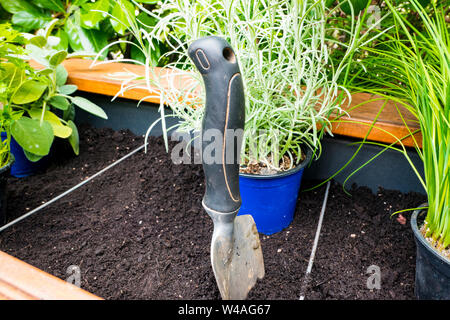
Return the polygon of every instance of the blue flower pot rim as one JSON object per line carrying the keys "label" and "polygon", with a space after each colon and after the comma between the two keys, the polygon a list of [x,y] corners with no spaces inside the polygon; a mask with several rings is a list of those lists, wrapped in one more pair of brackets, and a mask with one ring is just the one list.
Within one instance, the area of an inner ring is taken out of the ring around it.
{"label": "blue flower pot rim", "polygon": [[[450,267],[450,260],[445,257],[439,253],[439,251],[432,246],[431,245],[423,236],[419,229],[417,221],[419,215],[425,214],[425,209],[418,209],[413,212],[410,223],[414,234],[416,239],[433,254],[433,256],[449,267]],[[425,203],[419,206],[420,207],[427,207],[428,205],[429,204]]]}
{"label": "blue flower pot rim", "polygon": [[11,152],[10,155],[10,159],[8,163],[2,167],[0,169],[0,174],[1,174],[10,169],[15,160],[14,156]]}
{"label": "blue flower pot rim", "polygon": [[[242,177],[253,179],[273,179],[280,178],[294,174],[303,169],[310,163],[312,156],[312,151],[311,149],[306,147],[306,157],[302,162],[302,163],[294,168],[281,172],[274,174],[267,175],[253,174],[243,173],[239,173],[239,176]],[[304,149],[303,147],[302,150]]]}

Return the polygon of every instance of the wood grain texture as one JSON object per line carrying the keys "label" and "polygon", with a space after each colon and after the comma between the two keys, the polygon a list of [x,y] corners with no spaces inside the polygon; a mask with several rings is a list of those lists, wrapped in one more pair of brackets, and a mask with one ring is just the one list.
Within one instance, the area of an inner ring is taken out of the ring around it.
{"label": "wood grain texture", "polygon": [[349,116],[344,116],[339,118],[340,122],[333,123],[332,133],[361,139],[366,136],[375,119],[378,115],[377,121],[374,125],[373,129],[371,129],[367,139],[373,141],[390,144],[397,141],[397,139],[401,140],[404,145],[409,147],[413,147],[417,144],[420,148],[423,140],[420,132],[415,133],[413,139],[410,133],[414,132],[420,128],[416,118],[413,114],[403,106],[390,101],[386,101],[380,97],[366,93],[357,93],[352,95],[352,100],[349,107],[343,109],[348,110]]}
{"label": "wood grain texture", "polygon": [[0,299],[5,300],[100,300],[102,299],[67,282],[53,276],[20,260],[0,251]]}
{"label": "wood grain texture", "polygon": [[[121,88],[122,81],[109,79],[107,75],[128,71],[138,75],[145,75],[145,67],[136,65],[121,63],[111,63],[99,65],[91,68],[92,60],[78,59],[68,59],[63,63],[69,74],[68,83],[77,85],[79,90],[114,97]],[[361,139],[365,137],[374,119],[385,101],[379,100],[363,104],[349,113],[350,117],[341,117],[342,122],[333,124],[332,129],[333,134],[341,135]],[[368,137],[369,140],[390,144],[408,135],[409,131],[404,124],[393,102],[389,101],[381,113],[375,126],[371,131]],[[152,94],[142,82],[139,86],[123,93],[120,97],[136,100],[142,100],[157,104],[161,103],[159,91],[152,86]],[[149,73],[151,78],[160,77],[164,78],[163,87],[173,86],[182,89],[189,77],[182,75],[173,76],[163,69],[159,68],[152,68]],[[349,109],[377,97],[366,93],[352,94],[352,102]],[[399,107],[411,131],[419,129],[414,116],[403,107]],[[407,146],[414,146],[414,140],[410,137],[403,140],[403,144]],[[421,133],[416,133],[415,138],[419,146],[421,146]],[[42,67],[35,62],[30,63],[37,68]]]}

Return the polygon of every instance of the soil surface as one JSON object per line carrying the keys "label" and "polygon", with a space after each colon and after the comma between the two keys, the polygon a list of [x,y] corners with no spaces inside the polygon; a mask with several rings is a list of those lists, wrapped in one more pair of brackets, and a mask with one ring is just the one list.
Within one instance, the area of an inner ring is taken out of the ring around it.
{"label": "soil surface", "polygon": [[[201,201],[204,191],[204,179],[201,165],[177,165],[172,163],[161,138],[150,138],[147,153],[139,152],[70,194],[0,234],[0,249],[62,279],[68,278],[71,274],[67,272],[69,266],[77,265],[81,272],[81,287],[106,299],[220,299],[216,285],[210,263],[210,243],[213,226],[212,221],[202,208]],[[353,188],[348,196],[339,185],[334,183],[331,187],[318,247],[310,280],[304,282],[325,190],[324,186],[313,191],[301,192],[294,220],[288,228],[271,236],[260,235],[264,254],[266,275],[260,280],[249,294],[249,299],[298,299],[302,294],[307,299],[414,299],[415,245],[408,214],[397,217],[390,217],[395,210],[414,207],[426,201],[424,196],[380,189],[376,195],[366,188]],[[66,142],[57,144],[46,172],[25,178],[9,178],[8,203],[9,220],[24,214],[68,189],[143,144],[143,139],[129,132],[80,126],[80,156],[74,156]],[[368,289],[367,284],[375,284],[373,274],[377,267],[381,275],[380,289]],[[303,189],[313,182],[303,181]]]}

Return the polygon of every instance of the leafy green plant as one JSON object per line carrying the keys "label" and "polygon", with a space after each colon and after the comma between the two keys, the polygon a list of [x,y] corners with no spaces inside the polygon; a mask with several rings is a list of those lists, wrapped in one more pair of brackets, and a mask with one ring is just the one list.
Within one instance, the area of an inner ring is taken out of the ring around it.
{"label": "leafy green plant", "polygon": [[[161,101],[168,104],[173,112],[172,116],[183,119],[176,129],[180,131],[200,130],[203,115],[204,89],[200,76],[187,54],[189,44],[201,37],[212,35],[224,37],[230,44],[238,57],[245,88],[246,100],[246,121],[243,146],[243,164],[258,163],[276,172],[281,170],[285,161],[290,163],[289,168],[302,161],[302,147],[309,147],[319,155],[321,151],[320,140],[325,131],[330,132],[329,116],[342,113],[341,104],[349,102],[351,98],[346,89],[338,84],[337,80],[348,68],[351,57],[365,41],[370,41],[367,34],[360,34],[360,20],[355,18],[350,44],[344,48],[345,55],[336,65],[330,60],[327,33],[332,32],[326,22],[335,9],[328,10],[324,0],[285,1],[243,1],[197,1],[193,4],[186,1],[166,1],[156,13],[140,8],[151,17],[157,19],[157,24],[146,31],[139,27],[139,21],[129,16],[129,30],[137,40],[135,44],[149,62],[150,56],[148,41],[164,38],[170,48],[164,56],[177,58],[163,69],[168,72],[154,73],[152,68],[146,68],[146,77],[135,75],[126,80],[120,93],[136,86],[147,86],[150,95],[161,95]],[[178,85],[171,85],[175,75],[182,75],[184,88],[180,90]],[[162,129],[166,131],[164,106],[160,106]],[[255,148],[254,139],[261,138],[261,134],[265,134],[264,143]]]}
{"label": "leafy green plant", "polygon": [[11,137],[10,128],[11,121],[21,116],[17,115],[6,102],[14,87],[18,85],[19,81],[26,69],[27,65],[20,57],[24,52],[23,46],[26,42],[25,38],[8,24],[1,24],[0,28],[0,107],[1,111],[0,116],[0,132],[2,133],[2,137],[0,145],[0,167],[2,167],[9,163],[10,159],[10,141]]}
{"label": "leafy green plant", "polygon": [[24,61],[19,62],[17,54],[8,53],[3,57],[9,62],[2,64],[3,73],[1,78],[4,90],[1,100],[4,110],[4,120],[3,129],[8,135],[8,144],[11,135],[24,150],[25,154],[29,160],[36,161],[48,154],[55,137],[68,139],[75,153],[79,154],[79,138],[77,128],[73,121],[75,109],[74,105],[97,116],[107,119],[106,115],[102,109],[85,98],[77,96],[71,96],[78,88],[74,85],[66,85],[68,73],[61,63],[69,56],[66,50],[55,50],[49,43],[52,24],[37,35],[28,35],[28,41],[24,51],[20,50],[23,59],[32,58],[44,66],[42,70],[34,70]]}
{"label": "leafy green plant", "polygon": [[[1,7],[11,14],[11,24],[20,31],[31,32],[45,28],[52,24],[52,34],[61,40],[54,48],[71,52],[98,52],[110,42],[119,38],[127,38],[126,27],[123,10],[127,10],[127,14],[131,16],[135,14],[136,7],[128,0],[123,1],[124,5],[120,6],[114,0],[70,0],[0,0]],[[129,46],[114,46],[109,50],[123,55],[136,56],[129,50]],[[157,1],[153,0],[138,0],[148,6],[155,6]],[[154,52],[155,59],[159,59],[158,52]],[[107,13],[111,14],[116,19],[110,19]],[[104,58],[108,52],[104,51]]]}
{"label": "leafy green plant", "polygon": [[[373,38],[381,29],[385,33],[372,42],[366,44],[366,47],[385,50],[390,49],[384,45],[395,35],[396,30],[392,27],[395,23],[395,18],[390,9],[386,4],[384,0],[369,1],[365,0],[341,0],[337,1],[333,1],[329,4],[330,8],[340,8],[334,12],[335,14],[327,22],[333,26],[336,31],[329,35],[332,39],[337,39],[347,45],[352,38],[346,34],[351,31],[353,21],[351,10],[353,9],[354,15],[361,17],[366,8],[368,13],[362,24],[361,32],[370,32]],[[371,83],[372,80],[376,80],[378,67],[376,63],[372,63],[374,51],[363,49],[354,55],[349,72],[353,77],[353,85],[357,85],[361,87]],[[396,9],[397,13],[407,20],[413,25],[415,29],[422,31],[423,27],[419,14],[412,4],[407,0],[396,0],[391,2]],[[345,53],[343,49],[345,46],[339,48],[335,48],[330,55],[330,59],[334,61],[339,61]],[[433,10],[429,0],[421,0],[420,4],[428,10]],[[376,28],[369,28],[373,23],[382,17],[383,18]],[[435,2],[443,5],[448,4],[448,0],[436,0]],[[400,30],[399,36],[405,41],[407,38],[406,34]],[[344,79],[344,75],[339,81],[341,84]],[[359,77],[358,74],[363,74],[363,77]]]}

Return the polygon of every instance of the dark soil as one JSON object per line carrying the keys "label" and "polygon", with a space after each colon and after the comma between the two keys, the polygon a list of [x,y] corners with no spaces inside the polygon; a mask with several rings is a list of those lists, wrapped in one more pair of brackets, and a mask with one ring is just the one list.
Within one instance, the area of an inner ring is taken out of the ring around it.
{"label": "dark soil", "polygon": [[[213,225],[211,219],[202,209],[201,202],[204,190],[202,169],[200,165],[174,165],[166,151],[162,139],[150,138],[148,153],[139,152],[82,187],[0,234],[0,249],[62,279],[67,279],[66,269],[73,264],[81,268],[81,287],[106,299],[220,299],[210,264],[209,249]],[[353,188],[349,197],[337,183],[331,187],[321,235],[310,281],[304,287],[303,283],[321,208],[325,187],[300,194],[294,221],[287,229],[270,236],[260,235],[265,262],[266,275],[249,294],[249,299],[298,299],[301,293],[308,299],[414,299],[415,244],[409,225],[409,215],[405,214],[406,224],[400,223],[390,214],[398,209],[414,207],[425,201],[424,196],[383,190],[374,195],[367,188]],[[8,211],[10,220],[25,213],[70,188],[142,144],[144,139],[125,131],[117,132],[107,129],[80,127],[81,149],[79,156],[74,156],[65,143],[58,147],[46,172],[22,179],[9,178]],[[379,266],[381,274],[381,289],[367,289],[367,279],[372,275],[366,271],[370,265]]]}

